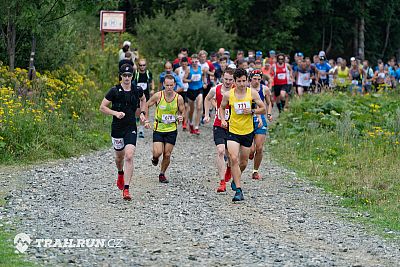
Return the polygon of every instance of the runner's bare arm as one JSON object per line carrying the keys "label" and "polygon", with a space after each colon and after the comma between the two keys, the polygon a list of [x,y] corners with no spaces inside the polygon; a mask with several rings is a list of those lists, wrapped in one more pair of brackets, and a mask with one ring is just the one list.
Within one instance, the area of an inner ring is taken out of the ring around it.
{"label": "runner's bare arm", "polygon": [[180,94],[178,97],[178,111],[179,109],[178,121],[181,122],[184,120],[185,108],[184,100],[182,96]]}
{"label": "runner's bare arm", "polygon": [[146,122],[147,124],[148,120],[148,106],[147,104],[145,94],[144,96],[144,93],[140,99],[140,107],[141,109],[140,118],[142,122]]}
{"label": "runner's bare arm", "polygon": [[108,107],[111,103],[111,101],[110,101],[105,98],[101,101],[100,110],[103,114],[110,115],[117,117],[118,119],[122,119],[125,115],[125,113],[123,112],[118,112],[113,110]]}
{"label": "runner's bare arm", "polygon": [[183,78],[183,82],[186,83],[190,83],[191,81],[192,80],[188,79],[190,73],[190,69],[189,72],[185,72],[185,74]]}
{"label": "runner's bare arm", "polygon": [[156,93],[152,96],[151,97],[148,101],[147,103],[147,107],[149,108],[159,102],[160,98],[161,92],[158,92]]}
{"label": "runner's bare arm", "polygon": [[209,115],[209,111],[211,104],[211,102],[215,95],[216,91],[216,87],[213,87],[207,95],[205,99],[204,105],[205,113],[204,118],[204,122],[207,123],[210,121]]}
{"label": "runner's bare arm", "polygon": [[226,122],[224,114],[225,114],[225,109],[229,102],[229,92],[225,92],[223,95],[223,96],[220,107],[218,110],[218,111],[220,115],[219,117],[221,118],[221,125],[223,128],[227,128],[228,126],[227,122]]}
{"label": "runner's bare arm", "polygon": [[264,93],[266,106],[267,108],[267,117],[269,121],[272,121],[272,104],[271,97],[272,95],[270,89],[267,87],[265,87]]}
{"label": "runner's bare arm", "polygon": [[261,99],[258,92],[254,89],[252,89],[251,92],[253,101],[257,104],[258,107],[255,109],[254,110],[254,114],[265,114],[266,110],[265,104],[264,103]]}

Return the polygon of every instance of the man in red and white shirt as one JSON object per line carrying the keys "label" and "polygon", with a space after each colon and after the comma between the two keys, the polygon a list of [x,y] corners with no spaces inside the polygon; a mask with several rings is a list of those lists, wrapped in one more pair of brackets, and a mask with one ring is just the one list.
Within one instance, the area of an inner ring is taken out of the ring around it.
{"label": "man in red and white shirt", "polygon": [[226,192],[226,183],[231,179],[231,174],[230,167],[225,165],[225,161],[224,157],[227,155],[226,150],[226,141],[228,129],[222,127],[221,122],[221,116],[225,116],[225,120],[229,119],[230,112],[229,108],[225,108],[225,114],[219,114],[219,110],[222,100],[223,94],[231,89],[234,82],[233,73],[234,75],[234,70],[230,68],[226,68],[223,74],[222,79],[222,83],[212,88],[205,99],[204,107],[205,105],[205,113],[204,122],[207,123],[210,121],[209,110],[212,103],[216,104],[216,113],[213,126],[213,132],[214,140],[217,150],[217,156],[216,160],[218,171],[220,178],[220,185],[217,190],[217,192]]}
{"label": "man in red and white shirt", "polygon": [[280,113],[284,108],[286,103],[288,106],[290,90],[290,85],[292,74],[292,70],[289,64],[285,63],[285,55],[279,54],[277,57],[277,63],[273,65],[273,74],[274,72],[273,85],[274,83],[273,89],[276,99],[277,106]]}

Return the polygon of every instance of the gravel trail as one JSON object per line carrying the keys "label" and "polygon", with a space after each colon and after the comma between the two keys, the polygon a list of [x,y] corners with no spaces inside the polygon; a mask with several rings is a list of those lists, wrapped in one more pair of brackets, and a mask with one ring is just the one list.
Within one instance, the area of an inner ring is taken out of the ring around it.
{"label": "gravel trail", "polygon": [[353,215],[349,210],[339,207],[337,198],[314,186],[273,162],[270,155],[265,156],[260,172],[263,177],[262,181],[251,180],[252,160],[243,176],[244,203],[232,205],[233,190],[220,194],[215,193],[218,182],[215,164],[215,148],[212,137],[211,125],[202,127],[201,136],[192,136],[188,133],[180,131],[167,176],[170,180],[169,184],[158,184],[158,168],[151,166],[151,133],[147,130],[145,139],[139,139],[135,157],[134,182],[131,186],[132,202],[122,201],[121,193],[115,185],[116,173],[112,148],[79,157],[36,166],[31,169],[18,171],[0,170],[0,185],[9,188],[6,206],[0,212],[3,224],[13,222],[16,232],[28,233],[32,238],[48,238],[52,239],[79,238],[120,239],[120,247],[88,248],[41,248],[30,246],[26,253],[29,259],[42,265],[61,266],[71,265],[82,266],[287,266],[400,266],[400,242],[395,240],[385,240],[371,233],[364,227],[346,220]]}

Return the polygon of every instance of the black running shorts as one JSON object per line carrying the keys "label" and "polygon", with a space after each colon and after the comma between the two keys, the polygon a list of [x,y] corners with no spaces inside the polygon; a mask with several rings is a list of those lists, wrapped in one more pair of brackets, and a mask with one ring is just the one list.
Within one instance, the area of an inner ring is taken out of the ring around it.
{"label": "black running shorts", "polygon": [[228,132],[227,129],[225,129],[221,127],[217,126],[213,126],[213,133],[214,141],[216,146],[221,144],[225,144],[226,146],[226,141]]}
{"label": "black running shorts", "polygon": [[153,143],[155,142],[168,143],[174,145],[175,145],[177,136],[177,130],[170,132],[162,132],[154,131],[153,134]]}
{"label": "black running shorts", "polygon": [[228,132],[227,136],[227,140],[229,141],[233,141],[238,143],[242,146],[247,147],[251,147],[252,143],[253,143],[254,133],[253,131],[252,133],[245,135],[239,135],[232,133]]}
{"label": "black running shorts", "polygon": [[112,129],[111,134],[113,146],[116,151],[122,151],[125,147],[126,145],[131,144],[135,146],[136,146],[137,136],[137,131],[136,127],[132,126],[128,126],[125,130],[118,130]]}
{"label": "black running shorts", "polygon": [[202,89],[194,90],[188,89],[187,94],[188,99],[192,101],[195,101],[198,95],[199,96],[201,94],[203,94],[203,89],[201,88]]}

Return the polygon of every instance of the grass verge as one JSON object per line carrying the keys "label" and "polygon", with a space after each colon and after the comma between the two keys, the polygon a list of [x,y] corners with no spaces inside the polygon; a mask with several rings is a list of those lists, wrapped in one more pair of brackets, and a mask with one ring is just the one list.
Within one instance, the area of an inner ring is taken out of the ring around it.
{"label": "grass verge", "polygon": [[361,96],[352,96],[342,93],[311,95],[292,101],[290,111],[283,113],[276,123],[270,130],[272,141],[268,146],[274,158],[305,176],[328,191],[343,197],[342,204],[360,213],[359,220],[375,226],[385,233],[400,232],[400,104],[400,96],[396,93]]}

